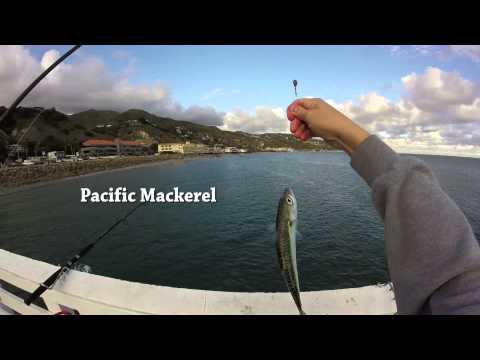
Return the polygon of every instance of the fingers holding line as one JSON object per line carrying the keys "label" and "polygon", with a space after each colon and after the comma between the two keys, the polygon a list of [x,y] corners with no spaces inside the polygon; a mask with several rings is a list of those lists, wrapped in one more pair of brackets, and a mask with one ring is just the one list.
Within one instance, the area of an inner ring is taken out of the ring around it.
{"label": "fingers holding line", "polygon": [[307,111],[303,106],[308,106],[308,99],[299,99],[290,104],[287,109],[287,117],[290,122],[290,131],[297,139],[305,141],[312,137],[311,131],[309,130],[308,126],[304,121]]}
{"label": "fingers holding line", "polygon": [[293,133],[295,133],[303,123],[303,122],[298,119],[294,118],[290,123],[290,131]]}
{"label": "fingers holding line", "polygon": [[287,109],[287,117],[289,121],[293,121],[296,117],[296,112],[298,112],[298,108],[302,106],[302,100],[296,100],[290,104]]}
{"label": "fingers holding line", "polygon": [[311,137],[311,133],[307,125],[307,124],[295,117],[291,121],[290,126],[290,130],[291,132],[297,139],[302,140],[306,140],[310,138]]}
{"label": "fingers holding line", "polygon": [[295,137],[300,138],[300,137],[308,128],[306,124],[300,120],[295,118],[290,124],[290,130],[293,135],[295,135]]}
{"label": "fingers holding line", "polygon": [[308,128],[307,130],[303,132],[300,138],[303,141],[310,140],[308,139],[312,138],[312,136],[311,132]]}
{"label": "fingers holding line", "polygon": [[297,129],[295,130],[297,131],[292,132],[297,139],[305,141],[306,140],[310,139],[312,136],[311,132],[307,125],[303,123],[301,123]]}
{"label": "fingers holding line", "polygon": [[298,118],[303,119],[300,117],[306,115],[307,111],[317,107],[318,103],[322,99],[304,98],[293,101],[288,107],[287,110],[287,117],[289,121],[293,121],[293,119]]}
{"label": "fingers holding line", "polygon": [[294,133],[297,137],[300,137],[307,128],[305,124],[303,123],[300,124],[300,125]]}
{"label": "fingers holding line", "polygon": [[299,101],[295,101],[289,105],[287,109],[287,117],[289,121],[294,121],[295,119],[295,117],[292,110],[293,110],[294,107],[298,105],[295,104]]}

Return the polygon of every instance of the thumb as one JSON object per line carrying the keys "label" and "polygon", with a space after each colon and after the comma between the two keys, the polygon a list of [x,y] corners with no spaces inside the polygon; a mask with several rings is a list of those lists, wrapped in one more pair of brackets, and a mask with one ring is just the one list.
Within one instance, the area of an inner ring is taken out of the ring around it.
{"label": "thumb", "polygon": [[304,122],[308,122],[307,116],[309,111],[303,107],[298,105],[296,106],[294,106],[291,111],[294,116],[295,117],[300,120]]}

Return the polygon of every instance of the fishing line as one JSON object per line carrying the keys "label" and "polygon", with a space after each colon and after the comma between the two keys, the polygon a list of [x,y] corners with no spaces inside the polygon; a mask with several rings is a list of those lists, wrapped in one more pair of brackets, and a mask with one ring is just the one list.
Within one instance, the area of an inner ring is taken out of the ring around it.
{"label": "fishing line", "polygon": [[[323,138],[324,141],[331,146],[336,147],[332,144],[336,144],[343,148],[344,152],[345,151],[350,155],[352,155],[354,151],[339,138]],[[297,79],[292,81],[294,87],[295,95],[296,99],[298,97],[297,90],[298,83]]]}
{"label": "fishing line", "polygon": [[32,121],[24,133],[18,138],[17,143],[17,144],[21,144],[22,141],[25,136],[27,135],[31,128],[34,124],[41,116],[47,109],[43,109]]}
{"label": "fishing line", "polygon": [[142,206],[147,204],[143,202],[139,202],[136,206],[131,209],[128,213],[119,219],[106,230],[91,243],[86,246],[48,278],[26,299],[24,301],[25,305],[29,305],[39,297],[47,290],[52,288],[59,279],[65,274],[83,257],[88,253],[103,239],[119,225],[127,220],[132,214]]}

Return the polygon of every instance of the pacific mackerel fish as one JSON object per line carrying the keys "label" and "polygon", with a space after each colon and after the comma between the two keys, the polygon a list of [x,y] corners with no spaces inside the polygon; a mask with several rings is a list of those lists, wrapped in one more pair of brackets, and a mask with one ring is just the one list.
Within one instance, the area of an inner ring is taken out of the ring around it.
{"label": "pacific mackerel fish", "polygon": [[288,288],[299,311],[300,315],[306,315],[302,308],[298,275],[296,256],[296,239],[297,217],[297,202],[294,194],[292,188],[287,188],[280,199],[277,212],[276,225],[276,244],[278,257],[281,271]]}

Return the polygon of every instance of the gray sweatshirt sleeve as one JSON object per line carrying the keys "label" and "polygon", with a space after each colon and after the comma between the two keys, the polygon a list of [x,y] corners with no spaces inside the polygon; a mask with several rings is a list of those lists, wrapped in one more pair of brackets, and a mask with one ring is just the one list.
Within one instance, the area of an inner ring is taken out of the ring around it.
{"label": "gray sweatshirt sleeve", "polygon": [[384,220],[387,261],[399,314],[480,314],[480,247],[467,220],[462,212],[454,202],[442,189],[429,167],[418,158],[398,155],[376,136],[372,135],[359,146],[352,156],[351,165],[372,189],[374,206]]}

